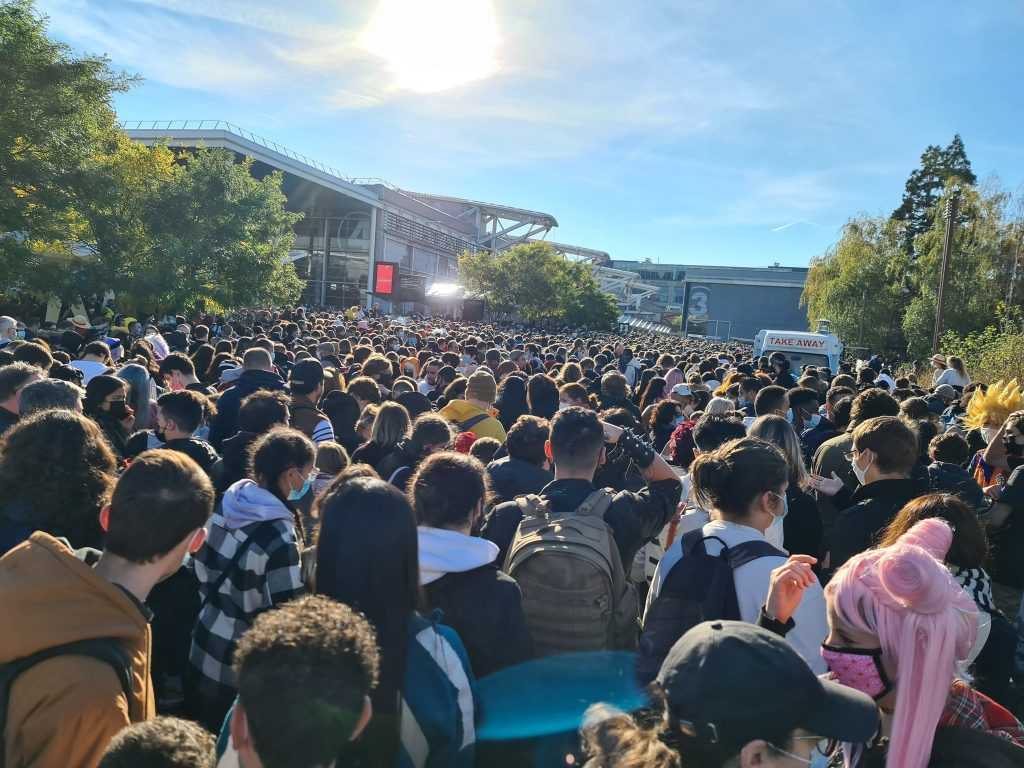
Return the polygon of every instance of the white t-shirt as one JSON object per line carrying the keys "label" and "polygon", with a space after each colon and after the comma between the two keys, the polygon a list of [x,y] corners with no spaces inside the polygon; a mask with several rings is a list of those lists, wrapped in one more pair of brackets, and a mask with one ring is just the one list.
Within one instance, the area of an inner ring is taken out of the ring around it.
{"label": "white t-shirt", "polygon": [[[825,600],[822,586],[817,581],[805,590],[802,600],[793,617],[795,626],[785,638],[817,675],[828,671],[820,653],[820,646],[828,635]],[[734,570],[734,579],[741,620],[750,623],[756,622],[767,596],[771,571],[786,562],[785,557],[767,556],[756,559]],[[704,537],[718,537],[730,548],[749,541],[768,541],[761,532],[749,526],[720,520],[711,520],[703,525]],[[647,610],[656,597],[670,569],[682,559],[681,537],[685,532],[680,522],[679,537],[661,560],[648,597]],[[716,555],[722,550],[716,541],[708,541],[705,545],[709,554]],[[707,515],[703,511],[695,510],[692,515]],[[691,522],[696,523],[700,518],[695,516]],[[683,522],[691,515],[684,515]]]}
{"label": "white t-shirt", "polygon": [[951,386],[963,388],[970,385],[971,381],[970,376],[962,375],[952,368],[947,368],[933,381],[933,387],[937,387],[941,385],[947,384]]}

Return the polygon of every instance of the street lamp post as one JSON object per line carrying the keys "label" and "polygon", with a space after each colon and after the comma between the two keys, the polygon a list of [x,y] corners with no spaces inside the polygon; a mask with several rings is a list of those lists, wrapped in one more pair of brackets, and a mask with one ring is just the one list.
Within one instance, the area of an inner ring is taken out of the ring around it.
{"label": "street lamp post", "polygon": [[943,309],[945,288],[948,276],[949,265],[951,258],[958,212],[959,196],[959,189],[954,189],[946,202],[943,214],[946,224],[938,289],[936,301],[936,310],[932,345],[933,353],[939,353],[939,343],[942,332]]}

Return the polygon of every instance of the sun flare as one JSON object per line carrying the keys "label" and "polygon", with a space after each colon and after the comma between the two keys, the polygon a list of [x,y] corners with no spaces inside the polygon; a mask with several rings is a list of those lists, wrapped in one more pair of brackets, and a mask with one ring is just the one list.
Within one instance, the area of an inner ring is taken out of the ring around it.
{"label": "sun flare", "polygon": [[361,39],[364,48],[383,59],[391,71],[397,88],[422,93],[438,92],[488,77],[498,70],[497,56],[499,41],[496,17],[492,0],[381,0]]}

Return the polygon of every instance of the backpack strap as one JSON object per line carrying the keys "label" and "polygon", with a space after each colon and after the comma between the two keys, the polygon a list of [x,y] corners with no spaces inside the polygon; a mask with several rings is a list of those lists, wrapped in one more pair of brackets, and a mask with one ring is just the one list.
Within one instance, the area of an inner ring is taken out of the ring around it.
{"label": "backpack strap", "polygon": [[594,516],[603,518],[605,514],[612,504],[613,496],[607,489],[597,489],[587,496],[578,508],[576,509],[575,514],[582,516]]}
{"label": "backpack strap", "polygon": [[773,556],[787,558],[787,554],[765,541],[755,541],[746,542],[724,549],[723,553],[733,570],[760,558]]}
{"label": "backpack strap", "polygon": [[516,497],[515,501],[524,519],[538,517],[544,517],[547,513],[547,505],[541,497],[535,494],[528,494],[528,495]]}
{"label": "backpack strap", "polygon": [[491,417],[490,414],[485,413],[481,413],[461,422],[455,422],[460,432],[469,432],[473,427]]}
{"label": "backpack strap", "polygon": [[133,690],[131,660],[119,641],[113,638],[92,638],[51,647],[25,657],[0,665],[0,767],[4,764],[6,749],[4,738],[9,707],[11,690],[16,679],[23,673],[38,664],[53,658],[72,655],[83,656],[96,659],[109,665],[117,675],[130,709]]}
{"label": "backpack strap", "polygon": [[404,465],[397,468],[389,477],[387,481],[390,484],[394,484],[395,480],[402,471],[410,468],[408,465]]}

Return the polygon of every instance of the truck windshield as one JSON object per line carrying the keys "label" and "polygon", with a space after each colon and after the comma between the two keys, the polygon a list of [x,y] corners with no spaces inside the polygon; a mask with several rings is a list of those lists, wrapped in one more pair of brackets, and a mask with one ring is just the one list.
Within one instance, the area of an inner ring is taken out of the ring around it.
{"label": "truck windshield", "polygon": [[805,352],[794,352],[787,349],[784,353],[790,362],[792,372],[797,375],[805,366],[826,367],[830,367],[828,358],[824,355]]}

